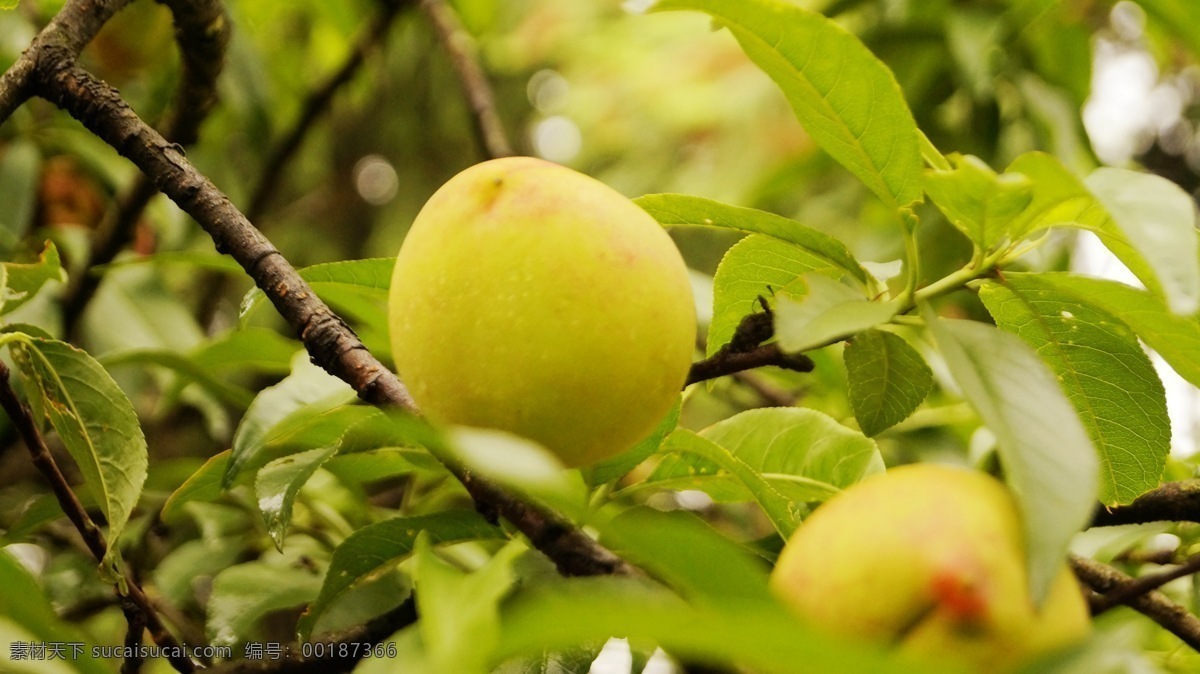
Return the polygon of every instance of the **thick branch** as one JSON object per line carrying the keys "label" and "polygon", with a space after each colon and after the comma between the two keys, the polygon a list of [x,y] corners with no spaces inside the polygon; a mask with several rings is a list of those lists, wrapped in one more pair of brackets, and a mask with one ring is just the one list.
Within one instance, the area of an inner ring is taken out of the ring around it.
{"label": "thick branch", "polygon": [[[9,417],[25,442],[35,465],[49,483],[63,511],[80,534],[88,549],[97,560],[103,560],[109,546],[102,532],[90,517],[62,473],[49,450],[28,407],[18,398],[9,381],[9,371],[6,365],[0,360],[0,405]],[[126,578],[127,593],[124,597],[137,608],[142,617],[140,623],[150,630],[152,638],[158,645],[169,648],[176,653],[181,653],[180,644],[166,628],[140,586],[131,578]],[[171,664],[180,672],[193,672],[196,666],[188,659],[178,655],[170,658]],[[138,624],[130,620],[131,640],[135,631],[140,635]],[[123,602],[128,617],[128,606]]]}
{"label": "thick branch", "polygon": [[[1178,637],[1194,649],[1200,651],[1200,621],[1183,607],[1174,602],[1158,591],[1151,591],[1144,594],[1135,594],[1122,603],[1145,615]],[[1078,578],[1086,585],[1096,592],[1103,594],[1112,592],[1136,582],[1134,579],[1107,565],[1078,555],[1071,555],[1069,561],[1072,568]]]}
{"label": "thick branch", "polygon": [[1112,507],[1101,506],[1093,516],[1092,526],[1111,526],[1129,524],[1136,524],[1159,521],[1177,521],[1200,522],[1200,480],[1185,480],[1176,482],[1169,482],[1140,496],[1128,505]]}
{"label": "thick branch", "polygon": [[1139,577],[1131,582],[1116,588],[1102,595],[1092,602],[1092,610],[1094,616],[1122,604],[1126,604],[1134,597],[1146,594],[1161,587],[1174,580],[1200,572],[1200,555],[1194,555],[1177,567],[1160,572]]}
{"label": "thick branch", "polygon": [[510,156],[514,153],[497,110],[489,81],[478,59],[476,43],[463,26],[455,10],[444,0],[421,0],[421,7],[429,17],[457,75],[465,98],[471,113],[472,123],[479,143],[486,156],[493,158]]}
{"label": "thick branch", "polygon": [[0,78],[0,124],[7,120],[9,116],[35,92],[31,88],[34,69],[41,59],[44,50],[53,46],[72,61],[95,36],[109,19],[133,0],[79,0],[64,7],[35,39],[22,55]]}
{"label": "thick branch", "polygon": [[[399,407],[415,413],[416,407],[403,384],[369,352],[349,327],[324,304],[279,252],[209,180],[197,171],[178,149],[141,121],[114,89],[72,64],[64,53],[47,51],[37,67],[36,92],[64,109],[152,178],[156,186],[210,234],[219,252],[230,254],[261,288],[304,343],[314,363],[350,384],[363,400],[379,405]],[[625,573],[630,568],[565,520],[508,495],[497,486],[461,472],[457,475],[468,487],[481,509],[507,518],[566,573],[589,575],[601,572]]]}

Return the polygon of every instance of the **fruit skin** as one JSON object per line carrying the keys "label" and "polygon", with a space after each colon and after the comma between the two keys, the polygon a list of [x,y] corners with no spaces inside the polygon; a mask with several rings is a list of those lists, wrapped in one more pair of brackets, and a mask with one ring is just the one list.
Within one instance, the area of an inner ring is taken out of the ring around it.
{"label": "fruit skin", "polygon": [[572,467],[588,464],[623,452],[648,435],[676,401],[687,375],[695,343],[696,325],[689,273],[670,237],[654,219],[622,195],[590,177],[539,159],[516,157],[488,161],[463,171],[438,190],[418,214],[396,260],[389,299],[389,319],[394,361],[420,409],[434,420],[512,432],[539,442]]}
{"label": "fruit skin", "polygon": [[876,640],[918,657],[962,665],[978,672],[1009,672],[1033,656],[1080,642],[1090,631],[1089,613],[1081,591],[1064,564],[1039,612],[1030,599],[1020,518],[1015,502],[1003,484],[982,473],[932,463],[900,467],[867,479],[822,505],[794,534],[781,555],[771,579],[772,590],[798,615],[832,634]]}

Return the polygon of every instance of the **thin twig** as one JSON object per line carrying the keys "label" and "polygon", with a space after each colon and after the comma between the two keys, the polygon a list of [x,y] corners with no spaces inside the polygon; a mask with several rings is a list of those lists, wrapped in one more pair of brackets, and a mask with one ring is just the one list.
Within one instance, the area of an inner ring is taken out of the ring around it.
{"label": "thin twig", "polygon": [[1144,594],[1157,589],[1176,579],[1195,574],[1200,572],[1200,555],[1195,555],[1190,557],[1177,567],[1160,572],[1139,577],[1131,582],[1121,586],[1096,598],[1091,604],[1093,615],[1097,615],[1118,605],[1125,604],[1133,597]]}
{"label": "thin twig", "polygon": [[770,406],[781,407],[789,407],[795,404],[797,396],[770,383],[757,373],[749,371],[740,371],[731,374],[734,379],[753,391]]}
{"label": "thin twig", "polygon": [[309,93],[302,106],[300,115],[282,138],[275,144],[263,165],[258,182],[245,210],[246,217],[252,222],[257,222],[265,212],[275,194],[287,166],[316,122],[329,108],[336,93],[355,76],[365,62],[368,55],[379,48],[400,11],[408,2],[404,0],[387,0],[380,3],[379,11],[364,32],[359,36],[342,65]]}
{"label": "thin twig", "polygon": [[144,663],[140,648],[142,641],[142,636],[146,628],[146,617],[135,604],[127,598],[122,598],[121,603],[122,610],[128,624],[128,629],[125,640],[126,655],[119,674],[139,674]]}
{"label": "thin twig", "polygon": [[[11,385],[7,366],[0,360],[0,405],[12,421],[26,444],[34,464],[48,481],[63,511],[80,534],[93,556],[98,560],[103,560],[108,550],[108,544],[102,532],[91,518],[62,473],[50,452],[29,409],[17,396]],[[182,648],[173,635],[167,630],[142,589],[131,577],[126,577],[126,597],[141,612],[144,622],[156,644],[170,650],[174,654],[168,658],[177,671],[185,673],[196,671],[194,663],[182,655]],[[130,631],[136,630],[137,626],[131,622]]]}
{"label": "thin twig", "polygon": [[802,354],[788,354],[783,352],[776,343],[769,343],[755,348],[749,351],[728,351],[720,352],[707,359],[692,364],[687,380],[687,385],[743,371],[765,366],[775,366],[799,372],[811,372],[815,366],[812,360]]}
{"label": "thin twig", "polygon": [[498,113],[490,83],[479,61],[475,41],[463,26],[455,10],[443,0],[421,0],[421,7],[429,17],[458,77],[461,88],[469,108],[476,137],[485,155],[491,158],[511,156],[514,152]]}
{"label": "thin twig", "polygon": [[[1155,590],[1129,597],[1124,604],[1145,615],[1182,640],[1195,650],[1200,650],[1200,620],[1178,604],[1172,601],[1160,592]],[[1133,578],[1107,565],[1088,558],[1076,555],[1070,555],[1069,562],[1076,576],[1087,586],[1097,593],[1106,594],[1136,582]]]}

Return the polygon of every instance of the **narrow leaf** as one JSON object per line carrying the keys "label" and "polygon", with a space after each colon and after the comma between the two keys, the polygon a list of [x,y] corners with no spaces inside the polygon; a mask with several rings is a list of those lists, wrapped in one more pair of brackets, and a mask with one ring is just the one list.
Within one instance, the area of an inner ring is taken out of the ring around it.
{"label": "narrow leaf", "polygon": [[1088,523],[1095,506],[1098,489],[1098,461],[1095,449],[1054,374],[1022,340],[990,325],[972,321],[939,319],[929,310],[925,315],[955,380],[997,439],[1000,457],[1024,520],[1032,597],[1040,603],[1060,569],[1070,538]]}
{"label": "narrow leaf", "polygon": [[257,472],[255,483],[255,493],[258,507],[264,518],[269,534],[277,549],[282,551],[283,541],[289,525],[295,499],[300,489],[314,473],[338,451],[338,444],[327,447],[312,450],[273,460]]}
{"label": "narrow leaf", "polygon": [[[370,258],[359,260],[340,261],[316,265],[299,270],[300,275],[323,301],[357,319],[370,320],[373,316],[385,323],[387,297],[395,260],[391,258]],[[266,297],[260,289],[254,287],[242,300],[240,314],[244,321],[266,302]]]}
{"label": "narrow leaf", "polygon": [[656,9],[694,9],[708,13],[731,30],[748,56],[780,86],[807,132],[824,149],[892,207],[904,207],[921,198],[920,175],[921,165],[917,127],[893,74],[858,38],[822,15],[776,0],[660,0]]}
{"label": "narrow leaf", "polygon": [[908,417],[921,404],[932,388],[932,372],[918,353],[902,337],[880,330],[868,330],[856,336],[844,350],[843,355],[847,371],[850,401],[859,426],[867,436],[874,436]]}
{"label": "narrow leaf", "polygon": [[633,448],[619,455],[583,469],[584,476],[590,486],[594,487],[620,478],[657,452],[663,441],[678,425],[682,405],[679,401],[667,414],[650,435]]}

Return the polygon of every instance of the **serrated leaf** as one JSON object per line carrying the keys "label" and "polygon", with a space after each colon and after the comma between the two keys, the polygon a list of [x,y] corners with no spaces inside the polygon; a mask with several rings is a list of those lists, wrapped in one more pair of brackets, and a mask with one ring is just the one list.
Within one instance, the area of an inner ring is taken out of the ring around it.
{"label": "serrated leaf", "polygon": [[33,408],[48,419],[83,474],[85,483],[103,512],[109,528],[109,549],[105,562],[115,559],[119,537],[140,496],[147,473],[148,462],[147,445],[136,415],[127,397],[98,362],[85,352],[63,342],[29,337],[12,344],[14,358],[20,370],[27,394],[39,400]]}
{"label": "serrated leaf", "polygon": [[430,515],[390,519],[363,527],[346,538],[335,550],[318,596],[301,619],[298,628],[303,638],[307,638],[319,617],[340,596],[359,580],[389,563],[396,562],[412,553],[417,535],[426,531],[434,544],[487,539],[502,539],[506,537],[501,529],[489,523],[474,511],[447,511]]}
{"label": "serrated leaf", "polygon": [[1170,449],[1171,432],[1164,388],[1136,336],[1118,318],[1094,306],[1059,293],[1035,276],[1019,276],[1001,283],[986,283],[979,294],[998,326],[1023,338],[1054,371],[1100,455],[1100,500],[1107,505],[1125,504],[1159,484]]}
{"label": "serrated leaf", "polygon": [[711,356],[731,340],[744,316],[761,310],[758,299],[761,295],[771,301],[775,291],[794,283],[799,277],[810,272],[828,273],[837,276],[838,269],[790,244],[766,236],[751,235],[731,247],[724,255],[713,279],[713,314],[707,335],[707,355]]}
{"label": "serrated leaf", "polygon": [[856,37],[826,17],[776,0],[660,0],[655,9],[694,9],[708,13],[731,31],[749,57],[781,87],[808,134],[827,152],[860,179],[886,203],[898,209],[921,199],[920,177],[921,165],[916,124],[892,72]]}
{"label": "serrated leaf", "polygon": [[[1195,317],[1184,317],[1176,315],[1157,297],[1150,293],[1119,282],[1085,277],[1064,273],[1045,273],[1037,275],[1038,281],[1054,288],[1056,292],[1075,301],[1089,303],[1117,317],[1129,327],[1185,379],[1196,386],[1200,386],[1200,325]],[[1022,279],[1026,274],[1005,274],[1010,279]]]}
{"label": "serrated leaf", "polygon": [[658,451],[663,441],[678,425],[682,405],[681,401],[676,403],[648,437],[641,441],[633,448],[619,455],[583,469],[584,476],[588,484],[593,487],[613,481],[623,476]]}
{"label": "serrated leaf", "polygon": [[320,578],[306,569],[255,561],[226,568],[214,578],[207,609],[206,631],[213,646],[231,646],[253,640],[257,635],[255,630],[264,615],[273,611],[302,605],[316,597],[320,587]]}
{"label": "serrated leaf", "polygon": [[339,448],[336,443],[331,446],[298,453],[272,461],[257,472],[255,480],[255,494],[258,507],[265,521],[269,534],[277,549],[282,550],[283,542],[290,522],[294,501],[301,487],[321,466],[336,454]]}
{"label": "serrated leaf", "polygon": [[902,337],[880,330],[867,330],[856,336],[844,349],[843,356],[847,372],[850,399],[854,414],[864,434],[874,436],[907,418],[923,401],[933,387],[932,372],[918,353]]}
{"label": "serrated leaf", "polygon": [[37,262],[24,264],[9,262],[0,264],[3,269],[2,284],[0,288],[0,316],[13,311],[34,297],[47,282],[53,281],[66,282],[66,277],[57,248],[51,241],[46,241],[43,251],[39,255]]}
{"label": "serrated leaf", "polygon": [[1031,593],[1035,601],[1041,603],[1061,566],[1070,538],[1090,521],[1098,493],[1098,457],[1087,433],[1053,373],[1020,338],[983,323],[964,320],[939,319],[927,309],[926,322],[930,326],[953,377],[996,438],[1007,481],[1014,494],[1024,523]]}
{"label": "serrated leaf", "polygon": [[978,157],[953,154],[948,157],[955,168],[947,171],[933,169],[925,173],[924,186],[931,199],[946,216],[952,224],[983,250],[989,250],[1006,237],[1008,224],[1027,207],[1032,197],[1032,184],[1029,178],[1018,173],[1009,172],[999,175]]}
{"label": "serrated leaf", "polygon": [[801,624],[778,605],[734,604],[717,609],[690,605],[674,595],[632,579],[607,577],[571,579],[532,588],[506,602],[501,618],[502,634],[493,660],[498,663],[518,656],[593,642],[615,636],[656,643],[675,656],[697,663],[729,665],[731,669],[776,674],[793,674],[798,671],[849,674],[939,674],[947,670],[937,665],[916,665],[869,646],[833,639],[811,626]]}
{"label": "serrated leaf", "polygon": [[819,267],[829,266],[848,272],[850,276],[865,284],[869,275],[841,241],[789,218],[765,211],[730,205],[704,198],[680,194],[652,194],[636,198],[634,202],[664,226],[709,226],[768,236],[794,245],[820,261]]}
{"label": "serrated leaf", "polygon": [[[743,412],[704,429],[700,434],[724,447],[748,465],[790,501],[797,503],[822,501],[858,481],[867,474],[882,470],[882,460],[873,441],[819,411],[799,408],[764,408]],[[646,481],[646,485],[684,489],[700,489],[720,500],[751,500],[752,496],[727,474],[719,474],[720,466],[697,455],[666,456]]]}
{"label": "serrated leaf", "polygon": [[789,353],[797,353],[826,345],[888,321],[896,314],[898,307],[892,303],[868,300],[860,293],[843,284],[818,274],[807,274],[798,281],[808,287],[799,301],[780,295],[775,308],[775,333],[781,349]]}
{"label": "serrated leaf", "polygon": [[[1031,152],[1018,157],[1009,167],[1009,172],[1019,172],[1033,180],[1033,198],[1029,206],[1010,227],[1014,240],[1028,237],[1050,227],[1065,226],[1093,231],[1104,245],[1153,293],[1165,298],[1177,313],[1193,313],[1200,293],[1200,274],[1197,270],[1197,246],[1190,197],[1156,177],[1132,172],[1110,173],[1116,169],[1101,170],[1085,185],[1054,157],[1043,153]],[[1122,217],[1114,219],[1109,207],[1117,209]],[[1140,192],[1155,201],[1145,201]]]}

